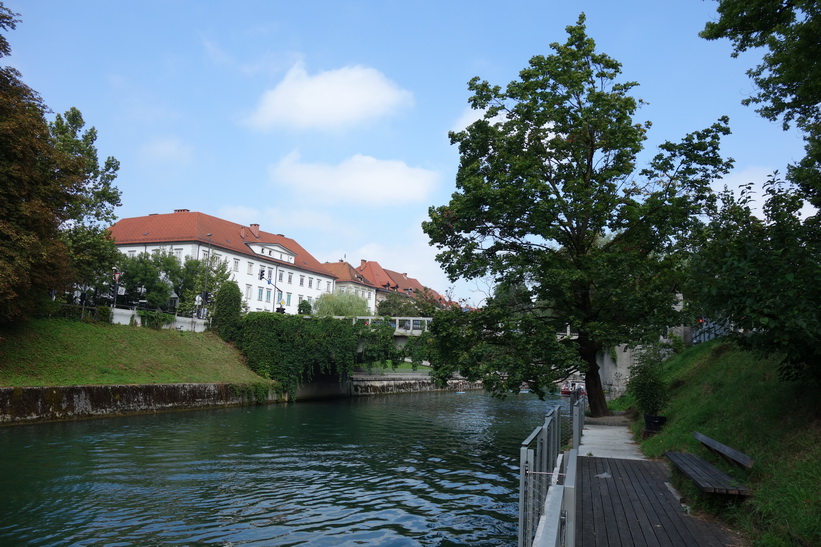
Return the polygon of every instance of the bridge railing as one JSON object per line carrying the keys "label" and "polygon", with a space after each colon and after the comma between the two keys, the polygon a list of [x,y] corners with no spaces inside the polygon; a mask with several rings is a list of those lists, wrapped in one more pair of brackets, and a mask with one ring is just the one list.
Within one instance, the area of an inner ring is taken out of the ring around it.
{"label": "bridge railing", "polygon": [[368,325],[377,325],[386,323],[395,328],[394,336],[419,336],[424,332],[428,330],[432,317],[394,317],[372,316],[358,316],[344,319],[351,319],[355,324],[358,323]]}

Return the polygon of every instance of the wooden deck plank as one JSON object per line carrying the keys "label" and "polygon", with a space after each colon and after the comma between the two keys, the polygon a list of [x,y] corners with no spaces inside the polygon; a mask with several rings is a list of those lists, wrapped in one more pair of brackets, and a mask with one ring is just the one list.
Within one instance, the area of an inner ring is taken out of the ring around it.
{"label": "wooden deck plank", "polygon": [[[669,547],[710,546],[724,546],[733,544],[725,532],[715,524],[701,521],[684,513],[676,498],[664,483],[669,481],[670,473],[665,463],[660,461],[618,460],[610,458],[579,457],[580,495],[577,499],[577,544],[587,547],[644,545]],[[609,474],[608,479],[601,476],[605,472]]]}

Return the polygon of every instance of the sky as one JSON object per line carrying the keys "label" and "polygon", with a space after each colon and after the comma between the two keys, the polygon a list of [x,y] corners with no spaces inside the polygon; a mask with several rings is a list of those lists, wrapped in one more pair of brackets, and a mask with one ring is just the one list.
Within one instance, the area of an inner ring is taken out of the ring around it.
{"label": "sky", "polygon": [[21,15],[17,29],[6,33],[13,54],[0,62],[15,67],[55,114],[77,106],[89,127],[97,128],[100,160],[112,155],[122,164],[115,184],[123,192],[119,218],[190,209],[243,224],[259,223],[262,230],[292,237],[320,261],[346,260],[355,266],[364,258],[416,278],[425,285],[477,306],[488,289],[484,281],[449,281],[435,260],[436,251],[421,228],[431,206],[445,205],[454,191],[459,155],[447,136],[478,118],[469,108],[467,83],[474,75],[502,87],[514,80],[534,55],[549,55],[551,42],[566,42],[565,28],[586,13],[588,33],[601,51],[622,62],[623,78],[641,84],[632,93],[647,102],[635,119],[653,122],[642,158],[649,159],[660,143],[709,126],[721,115],[729,115],[733,134],[724,140],[722,151],[736,161],[734,171],[716,187],[760,181],[804,155],[800,136],[764,119],[740,102],[756,90],[744,72],[760,60],[760,51],[732,59],[730,41],[707,41],[697,37],[705,22],[716,19],[714,2],[707,0],[507,0],[307,0],[302,2],[271,0],[142,0],[136,3],[105,0],[3,0],[7,8]]}

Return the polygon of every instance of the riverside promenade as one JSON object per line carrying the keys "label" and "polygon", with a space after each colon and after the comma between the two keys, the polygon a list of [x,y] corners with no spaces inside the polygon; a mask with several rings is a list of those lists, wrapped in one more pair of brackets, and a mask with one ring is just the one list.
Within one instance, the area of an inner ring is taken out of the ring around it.
{"label": "riverside promenade", "polygon": [[628,421],[622,415],[602,418],[586,418],[579,453],[579,494],[576,501],[576,544],[584,547],[615,546],[631,547],[636,546],[738,546],[745,545],[733,533],[714,522],[689,514],[681,503],[679,496],[670,483],[670,471],[666,461],[647,460],[641,453],[628,428]]}

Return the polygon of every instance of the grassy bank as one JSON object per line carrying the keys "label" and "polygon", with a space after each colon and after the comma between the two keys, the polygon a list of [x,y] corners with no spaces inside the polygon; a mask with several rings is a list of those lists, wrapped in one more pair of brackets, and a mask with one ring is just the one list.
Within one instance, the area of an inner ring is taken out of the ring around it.
{"label": "grassy bank", "polygon": [[[684,450],[698,454],[752,487],[754,495],[741,503],[700,494],[686,478],[677,477],[677,486],[691,506],[718,516],[747,535],[755,545],[821,545],[821,405],[817,386],[800,382],[778,381],[775,360],[762,359],[720,341],[697,346],[666,362],[664,373],[672,387],[673,397],[665,412],[669,420],[660,434],[642,442],[642,449],[647,456],[661,458],[666,450]],[[692,437],[692,431],[699,431],[751,456],[755,462],[753,468],[746,473],[727,466],[700,446]],[[640,432],[642,424],[635,422],[636,433]]]}
{"label": "grassy bank", "polygon": [[200,383],[244,383],[267,382],[246,367],[242,355],[212,333],[194,333],[89,323],[59,319],[41,319],[28,322],[18,328],[0,330],[0,386],[100,385],[111,384]]}

